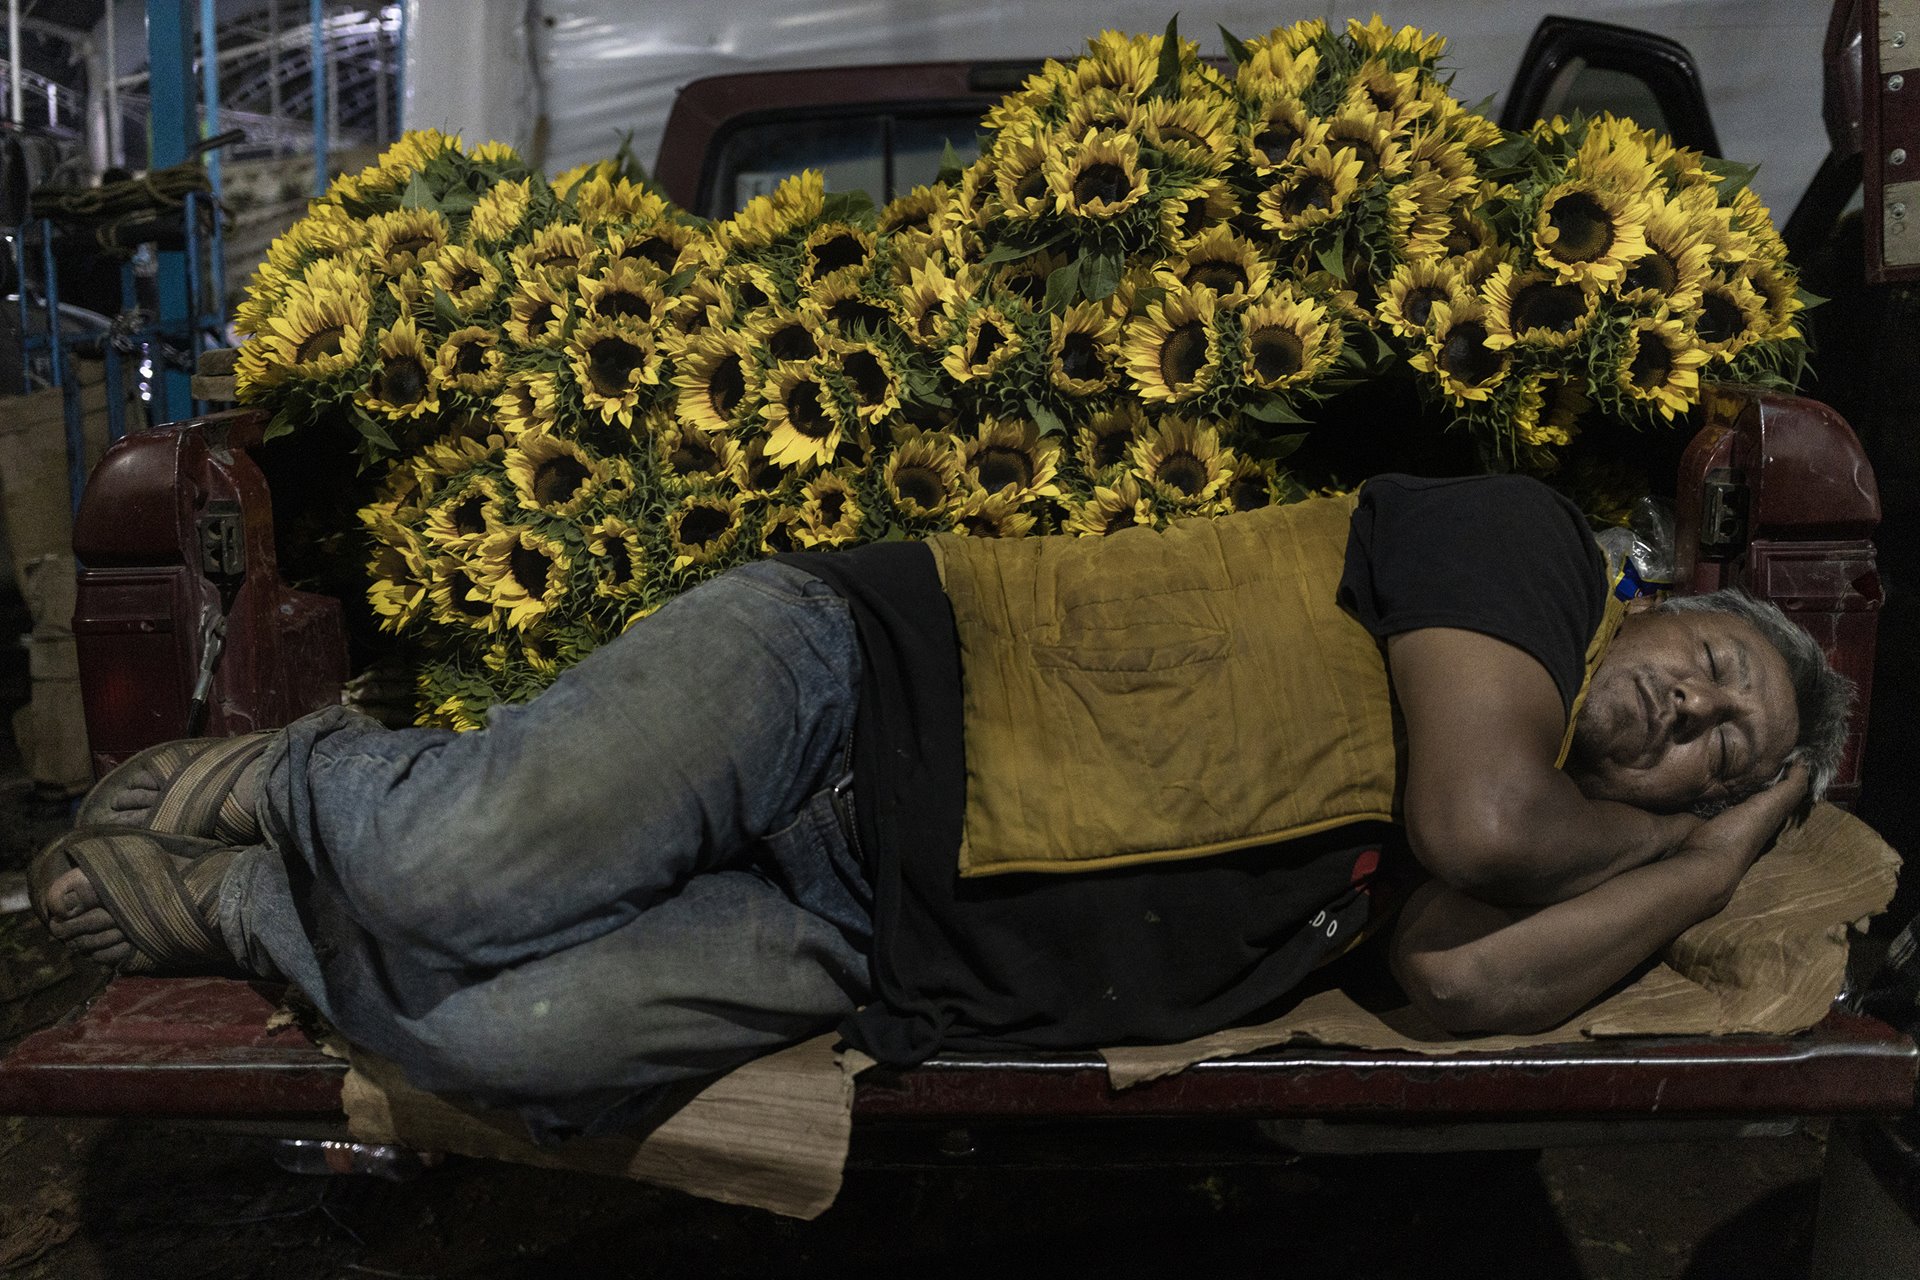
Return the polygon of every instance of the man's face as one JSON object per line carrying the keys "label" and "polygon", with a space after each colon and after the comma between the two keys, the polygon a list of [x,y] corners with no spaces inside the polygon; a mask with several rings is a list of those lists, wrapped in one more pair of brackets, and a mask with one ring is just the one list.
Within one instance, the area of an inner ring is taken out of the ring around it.
{"label": "man's face", "polygon": [[1589,798],[1617,800],[1658,812],[1680,812],[1704,801],[1735,799],[1763,786],[1777,775],[1798,737],[1795,697],[1786,660],[1749,622],[1722,612],[1640,612],[1627,617],[1596,673],[1577,721],[1568,771]]}

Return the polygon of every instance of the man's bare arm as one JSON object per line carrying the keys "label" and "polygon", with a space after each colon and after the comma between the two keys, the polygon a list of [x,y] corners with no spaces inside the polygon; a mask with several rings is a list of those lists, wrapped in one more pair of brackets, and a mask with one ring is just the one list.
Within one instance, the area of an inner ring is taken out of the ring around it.
{"label": "man's bare arm", "polygon": [[1689,815],[1659,815],[1616,802],[1590,800],[1554,765],[1566,720],[1558,689],[1545,668],[1525,651],[1481,633],[1449,628],[1429,628],[1399,634],[1388,640],[1388,663],[1408,733],[1408,769],[1403,814],[1413,852],[1437,879],[1486,904],[1537,905],[1565,900],[1669,852],[1700,823]]}
{"label": "man's bare arm", "polygon": [[1453,1032],[1530,1032],[1558,1024],[1592,1001],[1691,925],[1722,910],[1743,874],[1805,796],[1806,773],[1797,765],[1782,782],[1700,825],[1670,858],[1629,869],[1572,899],[1536,909],[1487,905],[1439,882],[1424,885],[1403,911],[1393,942],[1393,968],[1403,988],[1428,1017]]}

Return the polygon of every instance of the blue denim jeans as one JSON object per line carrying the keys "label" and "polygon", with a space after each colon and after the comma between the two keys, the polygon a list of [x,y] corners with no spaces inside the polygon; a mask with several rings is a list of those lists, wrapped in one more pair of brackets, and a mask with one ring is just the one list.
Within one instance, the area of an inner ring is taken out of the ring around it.
{"label": "blue denim jeans", "polygon": [[418,1087],[519,1109],[537,1135],[604,1130],[633,1119],[663,1087],[713,1074],[830,1028],[867,996],[871,890],[833,810],[834,787],[846,784],[861,659],[846,603],[823,582],[789,566],[757,562],[692,589],[578,664],[528,705],[494,708],[483,731],[389,730],[342,708],[298,720],[274,747],[259,810],[268,843],[243,855],[221,889],[220,927],[237,956],[271,966],[301,988],[348,1039],[397,1062]]}

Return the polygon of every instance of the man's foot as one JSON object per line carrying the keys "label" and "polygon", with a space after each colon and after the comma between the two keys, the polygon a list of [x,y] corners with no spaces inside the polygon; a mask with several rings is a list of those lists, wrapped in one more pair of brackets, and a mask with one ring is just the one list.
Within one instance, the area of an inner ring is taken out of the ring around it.
{"label": "man's foot", "polygon": [[35,858],[28,877],[33,905],[52,934],[79,956],[126,973],[245,975],[218,930],[216,908],[220,882],[241,850],[183,836],[121,828],[81,828],[59,837]]}
{"label": "man's foot", "polygon": [[276,731],[263,731],[230,738],[178,740],[142,750],[107,775],[85,798],[76,816],[77,827],[127,826],[172,834],[212,839],[227,846],[257,843],[262,835],[254,812],[264,778],[266,755]]}

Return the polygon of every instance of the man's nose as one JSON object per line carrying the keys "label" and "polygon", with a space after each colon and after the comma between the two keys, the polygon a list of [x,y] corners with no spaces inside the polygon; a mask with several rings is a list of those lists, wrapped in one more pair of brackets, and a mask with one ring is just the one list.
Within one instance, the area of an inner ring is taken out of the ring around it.
{"label": "man's nose", "polygon": [[1675,735],[1682,740],[1689,739],[1733,716],[1738,709],[1735,693],[1705,677],[1688,677],[1675,682],[1673,689],[1675,708]]}

